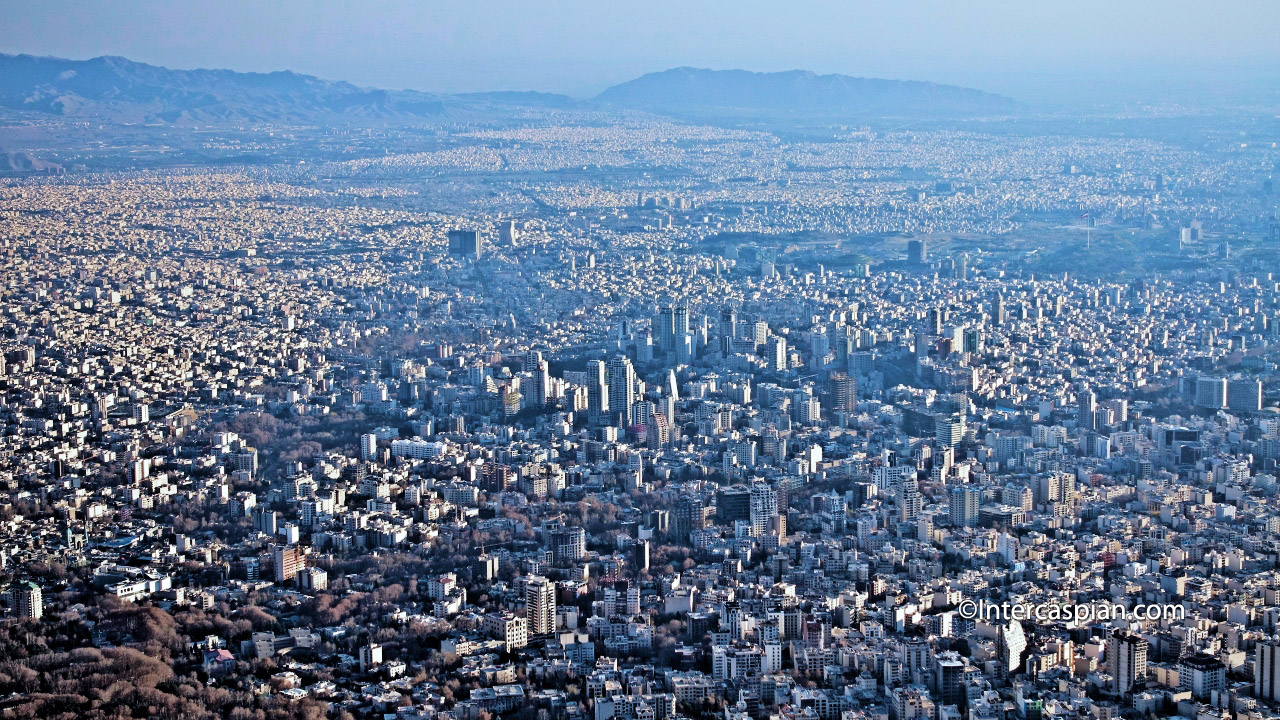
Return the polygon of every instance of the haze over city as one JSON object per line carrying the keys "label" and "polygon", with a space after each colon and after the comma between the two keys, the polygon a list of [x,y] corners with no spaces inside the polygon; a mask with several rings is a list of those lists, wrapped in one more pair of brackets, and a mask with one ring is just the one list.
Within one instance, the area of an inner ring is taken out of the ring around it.
{"label": "haze over city", "polygon": [[387,2],[372,9],[356,2],[192,3],[147,2],[87,3],[58,1],[10,4],[3,10],[7,32],[3,51],[83,59],[108,54],[175,68],[228,68],[241,71],[289,70],[374,87],[456,93],[501,90],[534,90],[586,97],[632,77],[677,66],[774,71],[795,70],[960,84],[1056,106],[1105,102],[1275,99],[1280,57],[1272,30],[1280,21],[1280,8],[1266,0],[1234,2],[1226,9],[1202,2],[1123,3],[1094,1],[1070,3],[981,2],[843,3],[815,2],[581,2],[529,3],[487,0],[464,3]]}
{"label": "haze over city", "polygon": [[0,627],[0,718],[174,720],[1280,720],[1280,83],[1275,3],[684,3],[302,3],[6,3],[0,6]]}

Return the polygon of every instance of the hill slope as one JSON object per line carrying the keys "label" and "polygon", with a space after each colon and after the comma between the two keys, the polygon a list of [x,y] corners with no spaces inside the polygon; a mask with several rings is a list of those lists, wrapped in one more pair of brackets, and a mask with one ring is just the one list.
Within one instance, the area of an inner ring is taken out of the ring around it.
{"label": "hill slope", "polygon": [[886,80],[835,75],[819,75],[806,71],[760,73],[741,70],[718,71],[684,67],[650,74],[606,89],[596,100],[610,104],[666,112],[698,113],[734,111],[774,115],[856,116],[964,116],[1002,114],[1014,109],[1016,103],[1005,97],[972,89],[926,82]]}

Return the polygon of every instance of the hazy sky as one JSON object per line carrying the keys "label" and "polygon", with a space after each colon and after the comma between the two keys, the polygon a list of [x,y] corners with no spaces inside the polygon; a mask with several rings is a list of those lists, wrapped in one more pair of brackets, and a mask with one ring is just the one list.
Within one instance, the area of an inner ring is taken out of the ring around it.
{"label": "hazy sky", "polygon": [[1163,88],[1274,93],[1280,67],[1280,1],[1235,0],[1221,7],[1205,0],[1148,2],[1076,0],[1068,2],[955,0],[946,2],[849,2],[722,0],[612,0],[392,2],[271,1],[0,0],[1,52],[42,54],[80,59],[109,54],[177,68],[214,67],[260,71],[286,69],[370,86],[452,92],[504,89],[534,89],[583,96],[647,72],[679,66],[765,70],[804,69],[845,74],[956,83],[1008,94],[1020,99],[1122,97]]}

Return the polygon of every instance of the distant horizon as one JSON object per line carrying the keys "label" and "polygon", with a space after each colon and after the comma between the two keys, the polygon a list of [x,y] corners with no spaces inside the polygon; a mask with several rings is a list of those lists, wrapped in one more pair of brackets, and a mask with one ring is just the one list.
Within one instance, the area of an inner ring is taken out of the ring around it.
{"label": "distant horizon", "polygon": [[[330,82],[344,82],[361,88],[394,91],[411,91],[444,96],[473,94],[534,93],[565,97],[578,101],[592,100],[609,88],[645,76],[684,68],[717,72],[742,71],[761,74],[801,72],[824,76],[840,76],[853,78],[925,83],[962,88],[1001,96],[1045,110],[1062,110],[1068,98],[1049,99],[1034,92],[1028,97],[981,84],[954,82],[924,77],[894,77],[879,75],[821,71],[808,68],[758,69],[746,67],[713,67],[679,64],[648,70],[616,81],[586,93],[575,93],[537,87],[499,87],[444,90],[426,87],[388,86],[363,83],[350,78],[319,75],[294,68],[238,68],[205,64],[185,66],[159,63],[119,54],[99,54],[77,57],[27,52],[10,52],[0,48],[0,55],[23,56],[82,62],[103,58],[118,58],[131,62],[178,71],[228,71],[247,74],[291,73]],[[1269,71],[1265,76],[1244,79],[1245,85],[1219,87],[1217,96],[1209,101],[1233,105],[1255,105],[1280,104],[1280,87],[1272,86],[1272,79]],[[1081,109],[1093,109],[1104,105],[1163,104],[1197,105],[1193,101],[1173,96],[1145,96],[1134,89],[1110,93],[1095,86],[1096,102]],[[1160,87],[1174,80],[1161,82],[1155,77],[1149,79],[1148,87]],[[1209,68],[1200,68],[1201,77],[1219,72]],[[1280,68],[1275,68],[1275,82],[1280,84]],[[1244,94],[1254,94],[1253,102],[1245,101]]]}
{"label": "distant horizon", "polygon": [[1192,2],[1168,2],[1155,9],[1090,1],[1059,9],[999,1],[961,7],[933,1],[895,9],[862,3],[836,7],[806,2],[784,11],[767,4],[711,1],[687,8],[666,0],[604,8],[573,0],[545,9],[492,0],[455,7],[393,2],[370,10],[323,2],[304,5],[292,1],[265,8],[241,2],[176,5],[143,1],[84,6],[60,0],[34,6],[7,9],[9,29],[0,52],[77,59],[114,56],[173,69],[226,69],[242,72],[288,71],[368,87],[447,94],[534,91],[586,99],[617,83],[676,67],[773,72],[796,70],[860,77],[929,82],[977,89],[1031,103],[1064,106],[1125,102],[1270,103],[1280,102],[1280,54],[1268,30],[1280,21],[1280,5],[1248,1],[1225,14]]}

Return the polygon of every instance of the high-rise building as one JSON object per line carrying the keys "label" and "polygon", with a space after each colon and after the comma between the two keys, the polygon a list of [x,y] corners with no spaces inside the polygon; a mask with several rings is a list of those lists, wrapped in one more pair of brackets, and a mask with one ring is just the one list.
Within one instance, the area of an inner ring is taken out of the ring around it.
{"label": "high-rise building", "polygon": [[1280,638],[1271,638],[1258,643],[1255,650],[1254,681],[1254,689],[1255,697],[1270,702],[1280,701]]}
{"label": "high-rise building", "polygon": [[935,421],[935,439],[939,447],[947,448],[959,445],[963,438],[964,432],[964,418],[957,413],[939,415]]}
{"label": "high-rise building", "polygon": [[366,461],[375,459],[377,452],[377,435],[373,433],[361,434],[360,441],[360,459]]}
{"label": "high-rise building", "polygon": [[636,375],[630,360],[623,356],[618,356],[608,362],[608,389],[609,409],[611,424],[621,427],[627,427],[632,423],[635,398]]}
{"label": "high-rise building", "polygon": [[519,237],[519,233],[514,220],[503,220],[499,222],[497,227],[499,240],[505,245],[510,246],[515,246]]}
{"label": "high-rise building", "polygon": [[1107,639],[1106,650],[1106,662],[1108,671],[1112,678],[1112,691],[1117,694],[1123,694],[1132,691],[1136,684],[1145,680],[1147,675],[1148,643],[1145,639],[1138,635],[1124,631],[1116,631]]}
{"label": "high-rise building", "polygon": [[898,494],[899,500],[898,506],[899,510],[899,518],[904,521],[910,521],[915,520],[923,509],[923,500],[920,493],[917,480],[911,478],[903,481]]}
{"label": "high-rise building", "polygon": [[477,258],[481,255],[482,244],[478,232],[473,230],[451,230],[447,232],[448,242],[448,254],[464,257]]}
{"label": "high-rise building", "polygon": [[927,259],[927,245],[924,239],[914,238],[908,241],[908,246],[907,250],[908,262],[913,265],[922,265],[926,263]]}
{"label": "high-rise building", "polygon": [[948,493],[949,501],[949,516],[953,527],[968,527],[975,524],[979,515],[981,492],[979,488],[968,485],[959,485],[951,487]]}
{"label": "high-rise building", "polygon": [[742,486],[734,486],[719,489],[716,494],[716,512],[718,523],[731,526],[736,520],[749,520],[751,515],[751,498],[750,491]]}
{"label": "high-rise building", "polygon": [[771,369],[777,372],[783,372],[788,369],[787,348],[787,344],[785,339],[781,337],[775,337],[770,348],[769,358]]}
{"label": "high-rise building", "polygon": [[953,651],[946,651],[938,655],[935,660],[934,683],[939,705],[955,705],[963,711],[967,705],[967,693],[965,687],[966,664],[959,654]]}
{"label": "high-rise building", "polygon": [[778,514],[778,492],[766,482],[753,482],[749,488],[750,506],[750,517],[753,535],[757,537],[764,535],[768,527],[770,519]]}
{"label": "high-rise building", "polygon": [[304,558],[300,549],[297,545],[289,545],[275,548],[273,556],[275,577],[275,582],[282,583],[293,580],[305,565]]}
{"label": "high-rise building", "polygon": [[1095,427],[1097,404],[1096,394],[1090,390],[1081,390],[1077,397],[1078,407],[1078,423],[1080,427],[1090,430],[1098,429]]}
{"label": "high-rise building", "polygon": [[607,381],[607,366],[604,361],[592,360],[587,363],[588,416],[596,422],[602,422],[609,412],[609,387]]}
{"label": "high-rise building", "polygon": [[1179,681],[1179,690],[1191,692],[1193,698],[1200,700],[1209,700],[1213,693],[1224,690],[1226,683],[1226,665],[1213,656],[1202,653],[1183,657],[1178,661]]}
{"label": "high-rise building", "polygon": [[828,380],[832,411],[850,413],[857,411],[857,381],[846,373],[836,372],[831,374]]}
{"label": "high-rise building", "polygon": [[551,532],[550,542],[555,562],[562,564],[581,560],[585,554],[585,532],[583,528],[574,526],[567,526]]}
{"label": "high-rise building", "polygon": [[556,606],[556,586],[554,582],[542,576],[531,576],[526,579],[525,593],[526,609],[526,619],[528,627],[528,632],[532,635],[547,635],[555,632],[557,623]]}
{"label": "high-rise building", "polygon": [[686,540],[691,532],[705,529],[706,521],[705,504],[698,496],[686,496],[679,497],[672,520],[672,527],[673,535]]}
{"label": "high-rise building", "polygon": [[1000,629],[999,636],[999,645],[1000,655],[999,659],[1008,673],[1018,670],[1021,666],[1022,660],[1022,654],[1026,649],[1027,643],[1024,631],[1019,621],[1011,620],[1008,625]]}
{"label": "high-rise building", "polygon": [[20,619],[31,620],[39,620],[43,614],[42,588],[30,581],[24,581],[15,584],[12,590],[11,604],[14,609],[15,616]]}
{"label": "high-rise building", "polygon": [[1262,388],[1260,380],[1253,378],[1238,378],[1227,381],[1227,407],[1232,410],[1243,412],[1257,412],[1261,410],[1262,404]]}
{"label": "high-rise building", "polygon": [[1210,377],[1199,377],[1196,382],[1196,390],[1195,403],[1197,407],[1208,409],[1220,409],[1226,407],[1228,394],[1228,387],[1226,378]]}

